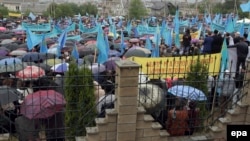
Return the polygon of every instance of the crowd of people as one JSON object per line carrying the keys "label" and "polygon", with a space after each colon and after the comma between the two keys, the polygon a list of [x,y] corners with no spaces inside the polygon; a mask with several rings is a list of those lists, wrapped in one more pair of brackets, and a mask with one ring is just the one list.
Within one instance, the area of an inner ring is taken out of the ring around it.
{"label": "crowd of people", "polygon": [[[182,44],[180,48],[173,45],[170,47],[165,44],[163,40],[160,45],[160,57],[170,57],[186,55],[212,54],[221,52],[224,39],[226,39],[227,48],[236,48],[237,52],[237,56],[236,75],[233,77],[229,69],[225,71],[223,79],[217,81],[218,76],[208,76],[207,86],[208,88],[208,102],[207,110],[211,110],[216,88],[221,88],[220,96],[220,100],[217,104],[225,103],[229,99],[230,99],[235,90],[241,88],[243,85],[244,73],[246,69],[245,62],[248,55],[248,50],[249,42],[247,39],[247,33],[242,37],[240,37],[238,32],[232,34],[228,33],[220,33],[216,30],[207,32],[205,37],[201,37],[200,40],[193,41],[191,35],[191,29],[186,29],[182,39]],[[47,119],[35,120],[30,124],[30,120],[20,114],[20,109],[18,108],[23,101],[19,100],[1,106],[0,114],[9,117],[7,120],[1,117],[0,126],[7,130],[1,130],[1,132],[19,133],[20,140],[25,140],[30,137],[25,135],[32,130],[31,140],[39,139],[39,126],[44,126],[45,128],[47,140],[51,141],[56,140],[64,140],[64,128],[63,113],[59,113]],[[171,100],[172,106],[169,110],[163,110],[165,113],[164,118],[161,122],[165,129],[173,136],[188,135],[192,135],[195,130],[201,123],[199,115],[199,109],[196,102],[187,99],[174,97],[176,98]],[[39,90],[48,89],[45,87],[50,87],[63,94],[63,73],[57,74],[48,69],[46,72],[46,78],[30,82],[23,82],[10,76],[16,75],[9,73],[1,73],[1,87],[5,87],[16,88],[20,94],[21,93],[26,96]],[[99,117],[105,116],[104,110],[106,106],[109,108],[114,107],[114,98],[115,80],[114,78],[115,72],[114,68],[94,74],[93,80],[94,79],[96,103],[97,104],[104,99],[105,95],[110,95],[109,104],[105,106],[99,105],[97,109],[99,113]],[[151,50],[145,49],[146,43],[145,38],[135,38],[132,36],[127,35],[126,48],[124,52],[121,52],[120,48],[115,47],[115,43],[120,43],[122,38],[118,37],[115,41],[111,35],[108,38],[110,45],[109,58],[116,57],[120,59],[131,57],[132,56],[126,56],[126,53],[134,49],[144,49],[145,55],[144,57],[151,57]],[[1,47],[5,47],[8,48],[9,44],[16,44],[22,50],[27,51],[27,43],[25,43],[25,34],[12,32],[10,29],[0,33],[2,40]],[[92,52],[89,54],[84,54],[80,57],[91,62],[95,63],[97,52]],[[70,61],[70,55],[72,50],[63,51],[60,59],[65,62]],[[4,58],[13,57],[10,55],[14,50],[9,49],[5,55],[0,57]],[[56,42],[52,40],[47,40],[48,44],[48,48],[55,45]],[[87,42],[84,39],[76,43],[79,47]],[[4,39],[10,39],[13,41],[7,44],[3,44]],[[31,52],[39,52],[40,48],[37,45]],[[228,107],[226,105],[221,106],[221,111],[225,111]],[[24,127],[30,131],[23,130],[24,125],[28,125]],[[107,26],[103,26],[103,30],[106,30]],[[170,84],[173,86],[181,83],[179,82],[175,84]],[[38,64],[43,62],[45,60],[41,60]],[[151,81],[153,84],[158,85],[158,84]],[[97,37],[94,36],[90,38],[92,39]],[[73,34],[77,34],[75,30]],[[14,57],[19,57],[15,54]],[[163,89],[167,89],[160,86]],[[234,98],[235,101],[238,98]],[[152,45],[154,46],[153,40]],[[17,25],[21,23],[16,23]]]}

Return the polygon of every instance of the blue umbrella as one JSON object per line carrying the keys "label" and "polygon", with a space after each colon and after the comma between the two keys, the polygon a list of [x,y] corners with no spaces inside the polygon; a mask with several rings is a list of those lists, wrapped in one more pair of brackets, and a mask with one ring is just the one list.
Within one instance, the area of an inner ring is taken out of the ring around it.
{"label": "blue umbrella", "polygon": [[190,86],[182,85],[178,85],[174,86],[168,89],[168,92],[178,97],[186,98],[192,100],[203,101],[207,100],[207,98],[205,94],[200,90]]}
{"label": "blue umbrella", "polygon": [[7,58],[0,60],[0,73],[10,72],[14,72],[24,69],[27,65],[27,64],[23,62],[18,58]]}
{"label": "blue umbrella", "polygon": [[0,66],[5,65],[19,64],[22,63],[22,62],[23,61],[18,58],[6,58],[1,60],[0,61]]}
{"label": "blue umbrella", "polygon": [[59,63],[61,64],[57,64],[50,69],[54,72],[61,73],[63,73],[67,71],[68,71],[69,67],[68,69],[69,65],[68,63]]}

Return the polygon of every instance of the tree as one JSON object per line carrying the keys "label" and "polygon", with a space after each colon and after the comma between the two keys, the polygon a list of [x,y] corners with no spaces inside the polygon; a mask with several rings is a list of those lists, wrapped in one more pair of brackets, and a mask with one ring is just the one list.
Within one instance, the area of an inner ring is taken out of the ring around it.
{"label": "tree", "polygon": [[[66,107],[65,115],[66,135],[67,137],[84,136],[86,135],[86,131],[85,126],[94,126],[94,120],[96,116],[96,112],[95,108],[93,108],[95,105],[94,87],[93,84],[92,72],[87,68],[78,68],[78,66],[75,62],[71,62],[69,66],[69,70],[66,74],[65,81],[65,85],[64,89],[65,93],[65,98],[67,102]],[[73,140],[75,139],[71,139],[69,140]]]}
{"label": "tree", "polygon": [[42,13],[45,15],[51,16],[55,18],[65,17],[66,16],[71,17],[80,13],[81,15],[85,15],[87,13],[91,15],[96,15],[98,11],[97,7],[94,5],[90,3],[88,3],[78,6],[77,4],[73,3],[65,3],[59,4],[53,3],[51,4],[50,4],[46,11],[46,12]]}
{"label": "tree", "polygon": [[127,16],[131,19],[135,19],[133,18],[137,19],[140,19],[145,17],[146,15],[147,17],[147,10],[145,6],[141,0],[131,0],[129,6],[129,16]]}
{"label": "tree", "polygon": [[23,16],[28,17],[31,11],[32,10],[28,9],[24,12]]}
{"label": "tree", "polygon": [[7,16],[9,12],[7,8],[1,5],[0,6],[0,17]]}
{"label": "tree", "polygon": [[88,13],[90,15],[97,15],[98,11],[97,7],[94,5],[90,3],[85,3],[87,4],[83,4],[79,6],[79,11],[81,15],[86,15]]}
{"label": "tree", "polygon": [[45,10],[44,15],[50,16],[52,17],[56,16],[54,15],[55,13],[55,11],[58,5],[59,4],[53,3],[51,3],[48,7],[46,11]]}
{"label": "tree", "polygon": [[[208,94],[207,82],[208,74],[208,64],[203,62],[201,62],[200,57],[199,55],[198,58],[196,62],[195,63],[193,59],[190,68],[191,69],[187,72],[185,84],[189,86],[191,86],[202,91],[208,97],[210,97],[206,94]],[[197,106],[200,110],[200,119],[204,119],[207,118],[208,112],[206,109],[206,101],[200,101],[202,102],[198,102]],[[203,124],[199,126],[201,127],[205,127],[202,125],[205,123],[202,121],[201,120],[200,124]]]}

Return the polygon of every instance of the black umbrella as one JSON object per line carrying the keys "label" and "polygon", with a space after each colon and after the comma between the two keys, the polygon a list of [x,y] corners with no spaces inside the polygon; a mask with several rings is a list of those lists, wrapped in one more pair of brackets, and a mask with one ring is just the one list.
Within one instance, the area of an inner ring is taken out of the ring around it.
{"label": "black umbrella", "polygon": [[127,58],[132,57],[132,56],[137,57],[147,57],[148,56],[143,50],[137,49],[130,49],[123,55]]}
{"label": "black umbrella", "polygon": [[13,102],[18,100],[21,95],[22,94],[15,89],[7,86],[0,86],[0,104],[3,105]]}
{"label": "black umbrella", "polygon": [[0,50],[4,50],[10,52],[10,50],[8,48],[4,47],[0,47]]}
{"label": "black umbrella", "polygon": [[20,48],[18,44],[13,43],[2,45],[11,51],[15,50],[19,48]]}
{"label": "black umbrella", "polygon": [[93,49],[89,48],[83,48],[78,50],[79,53],[79,57],[83,57],[89,55],[96,53],[95,52]]}
{"label": "black umbrella", "polygon": [[0,37],[0,39],[11,39],[13,37],[11,35],[7,34],[1,34]]}
{"label": "black umbrella", "polygon": [[24,44],[20,44],[19,47],[20,48],[28,48],[28,47],[26,43],[22,43]]}
{"label": "black umbrella", "polygon": [[28,52],[27,54],[23,55],[22,60],[24,62],[41,62],[46,59],[44,55],[44,54],[39,53],[35,52]]}

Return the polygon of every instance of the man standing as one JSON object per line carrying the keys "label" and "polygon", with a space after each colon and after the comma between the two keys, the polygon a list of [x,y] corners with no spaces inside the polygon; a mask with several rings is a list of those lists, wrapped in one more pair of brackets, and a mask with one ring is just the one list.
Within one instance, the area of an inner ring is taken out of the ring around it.
{"label": "man standing", "polygon": [[244,39],[244,38],[241,37],[240,40],[241,41],[235,44],[236,45],[228,46],[228,48],[231,48],[236,47],[237,53],[237,57],[236,72],[236,78],[239,73],[240,66],[245,70],[246,68],[245,63],[249,50],[248,51],[248,46]]}
{"label": "man standing", "polygon": [[208,33],[208,35],[209,36],[205,37],[203,44],[204,48],[203,46],[203,53],[206,54],[210,54],[211,52],[212,47],[213,37],[211,36],[212,34],[210,30]]}
{"label": "man standing", "polygon": [[212,36],[213,38],[212,46],[211,53],[220,53],[221,51],[222,46],[223,42],[223,37],[222,39],[221,35],[218,34],[218,30],[214,30],[214,35]]}
{"label": "man standing", "polygon": [[183,44],[184,48],[183,52],[184,54],[188,54],[189,52],[189,50],[191,46],[191,42],[192,38],[190,34],[190,30],[188,28],[183,36]]}

